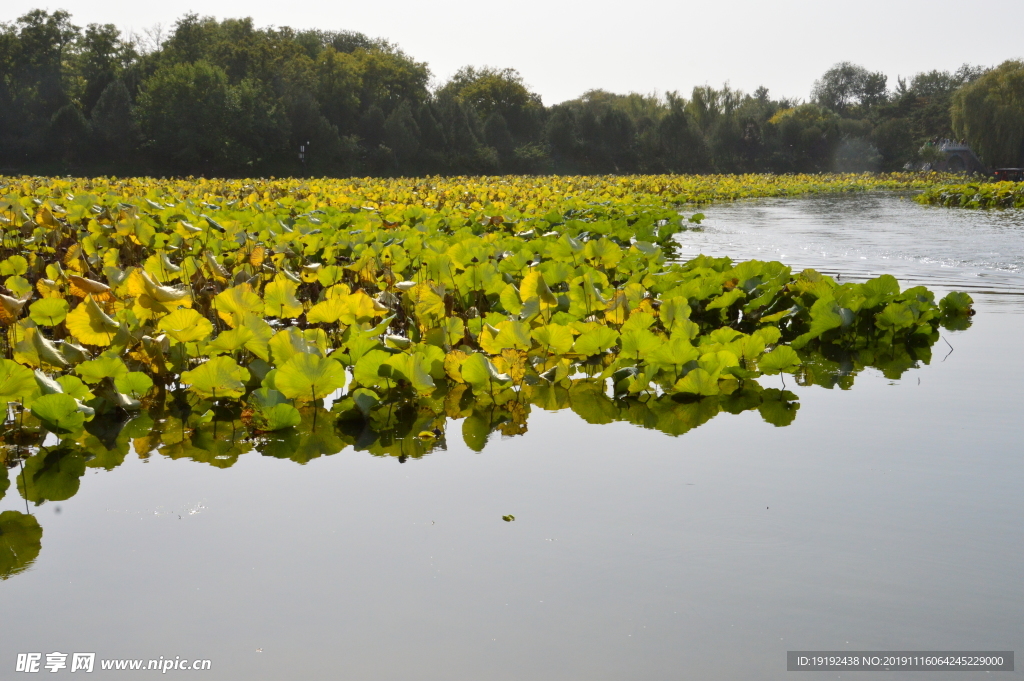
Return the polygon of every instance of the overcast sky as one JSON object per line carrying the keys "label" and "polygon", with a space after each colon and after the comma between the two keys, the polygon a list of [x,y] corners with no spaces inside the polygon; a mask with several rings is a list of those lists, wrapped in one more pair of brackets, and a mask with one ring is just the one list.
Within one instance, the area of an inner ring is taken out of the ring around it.
{"label": "overcast sky", "polygon": [[892,87],[897,77],[932,69],[953,70],[964,62],[992,65],[1024,55],[1020,33],[1024,20],[1024,2],[999,0],[972,5],[958,0],[863,0],[840,2],[825,0],[746,0],[687,2],[660,0],[607,1],[519,0],[515,2],[455,0],[378,0],[374,2],[239,2],[235,0],[165,0],[158,2],[131,0],[65,0],[52,4],[27,0],[3,0],[0,21],[11,21],[33,7],[70,10],[75,24],[110,23],[138,31],[161,22],[168,30],[177,18],[190,11],[219,18],[250,16],[260,25],[353,30],[391,40],[416,59],[427,62],[438,83],[466,64],[516,68],[529,86],[551,104],[575,97],[589,89],[645,93],[677,90],[687,95],[693,86],[707,83],[718,87],[725,82],[748,92],[763,84],[775,96],[807,98],[814,80],[835,62],[847,60],[887,74]]}

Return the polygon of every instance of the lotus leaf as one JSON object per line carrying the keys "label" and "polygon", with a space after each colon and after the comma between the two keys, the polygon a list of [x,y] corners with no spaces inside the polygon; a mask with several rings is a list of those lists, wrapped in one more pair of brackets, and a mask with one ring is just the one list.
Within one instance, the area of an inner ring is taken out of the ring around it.
{"label": "lotus leaf", "polygon": [[30,318],[37,324],[41,326],[55,326],[61,322],[67,317],[69,309],[69,305],[66,300],[59,298],[42,298],[32,303],[30,307]]}
{"label": "lotus leaf", "polygon": [[108,346],[112,343],[114,336],[120,328],[120,324],[105,313],[90,295],[66,316],[65,324],[69,330],[82,344],[100,346]]}
{"label": "lotus leaf", "polygon": [[154,384],[151,378],[143,372],[133,371],[123,375],[114,379],[114,384],[118,392],[129,396],[136,400],[138,400],[145,396],[152,388]]}
{"label": "lotus leaf", "polygon": [[782,372],[789,372],[800,366],[800,359],[796,352],[788,346],[779,346],[769,353],[763,355],[758,363],[758,367],[764,374],[776,374]]}
{"label": "lotus leaf", "polygon": [[114,357],[105,356],[96,359],[87,361],[78,365],[75,370],[87,384],[96,384],[108,377],[115,380],[128,374],[129,370],[121,359]]}
{"label": "lotus leaf", "polygon": [[249,380],[250,374],[246,369],[239,366],[232,358],[224,356],[217,356],[202,364],[194,370],[182,372],[181,377],[182,383],[188,385],[190,390],[207,399],[237,399],[245,393],[245,382]]}
{"label": "lotus leaf", "polygon": [[52,393],[43,395],[33,400],[31,409],[32,415],[44,422],[48,428],[52,428],[56,432],[72,432],[78,430],[83,426],[86,416],[79,408],[79,404],[73,397],[60,393]]}
{"label": "lotus leaf", "polygon": [[274,382],[277,389],[287,397],[301,402],[321,399],[344,387],[346,383],[346,373],[343,367],[335,360],[308,353],[297,353],[279,367]]}
{"label": "lotus leaf", "polygon": [[178,343],[185,343],[199,341],[208,337],[213,331],[213,324],[198,312],[192,309],[184,308],[175,311],[161,318],[157,326],[159,330],[164,332]]}

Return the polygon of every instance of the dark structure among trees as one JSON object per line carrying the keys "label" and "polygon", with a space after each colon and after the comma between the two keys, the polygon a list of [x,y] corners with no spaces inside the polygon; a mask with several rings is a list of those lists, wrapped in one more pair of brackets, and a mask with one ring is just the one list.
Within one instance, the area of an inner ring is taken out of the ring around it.
{"label": "dark structure among trees", "polygon": [[0,173],[263,175],[398,175],[532,173],[791,172],[890,170],[942,160],[929,150],[928,141],[965,138],[988,165],[1024,165],[1024,64],[1010,61],[991,71],[965,66],[953,73],[935,71],[900,80],[891,90],[885,76],[848,63],[837,64],[815,83],[810,102],[774,100],[763,87],[749,95],[729,88],[696,87],[688,98],[673,92],[661,97],[591,91],[574,100],[546,107],[515,70],[466,67],[434,91],[428,87],[430,70],[388,42],[356,33],[255,27],[251,19],[216,20],[191,14],[180,19],[166,36],[126,37],[113,25],[74,26],[67,12],[35,10],[0,28]]}

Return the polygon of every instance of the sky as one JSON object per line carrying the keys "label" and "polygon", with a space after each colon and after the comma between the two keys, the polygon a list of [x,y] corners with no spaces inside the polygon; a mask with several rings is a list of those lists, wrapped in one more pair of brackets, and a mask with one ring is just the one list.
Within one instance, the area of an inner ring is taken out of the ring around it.
{"label": "sky", "polygon": [[110,23],[139,32],[160,23],[168,31],[176,19],[190,11],[219,18],[251,16],[257,25],[356,31],[390,40],[415,59],[427,62],[437,83],[442,83],[463,65],[514,67],[548,105],[576,97],[590,89],[658,94],[675,90],[686,96],[696,84],[724,85],[750,92],[763,84],[773,97],[808,98],[815,79],[836,62],[849,61],[888,75],[891,88],[899,77],[931,69],[954,70],[964,62],[992,66],[1007,59],[1024,57],[1020,28],[1024,23],[1024,4],[1013,0],[992,0],[974,11],[960,0],[862,0],[842,2],[824,0],[631,0],[625,1],[507,0],[418,0],[255,2],[232,0],[165,0],[158,2],[122,0],[5,0],[0,11],[0,21],[10,21],[33,8],[69,10],[75,24]]}

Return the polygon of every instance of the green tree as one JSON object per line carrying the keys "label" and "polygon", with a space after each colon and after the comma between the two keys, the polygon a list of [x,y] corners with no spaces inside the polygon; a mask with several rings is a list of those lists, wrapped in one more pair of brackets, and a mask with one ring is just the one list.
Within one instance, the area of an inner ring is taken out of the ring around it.
{"label": "green tree", "polygon": [[965,139],[985,163],[994,166],[1024,166],[1024,62],[1012,60],[1005,62],[956,92],[952,98],[951,118],[955,134]]}

